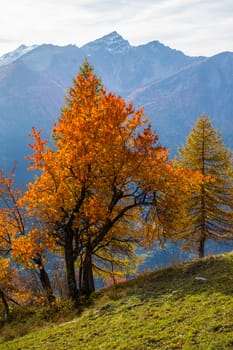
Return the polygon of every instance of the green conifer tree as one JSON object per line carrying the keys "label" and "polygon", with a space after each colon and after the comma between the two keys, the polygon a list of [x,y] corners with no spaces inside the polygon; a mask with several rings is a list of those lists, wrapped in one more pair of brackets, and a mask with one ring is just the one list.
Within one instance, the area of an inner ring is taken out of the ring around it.
{"label": "green conifer tree", "polygon": [[231,238],[233,232],[232,215],[233,211],[232,170],[232,153],[225,145],[221,136],[216,129],[213,128],[210,118],[203,114],[197,120],[196,124],[192,129],[186,141],[186,144],[179,150],[180,162],[184,165],[193,170],[200,171],[205,178],[202,183],[200,193],[194,196],[188,204],[188,217],[185,221],[187,224],[184,237],[194,244],[198,246],[199,257],[203,257],[206,239]]}

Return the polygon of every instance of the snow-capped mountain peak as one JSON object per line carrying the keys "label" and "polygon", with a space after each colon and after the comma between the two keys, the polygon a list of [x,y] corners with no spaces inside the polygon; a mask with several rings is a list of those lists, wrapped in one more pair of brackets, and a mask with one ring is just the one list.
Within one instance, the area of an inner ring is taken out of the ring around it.
{"label": "snow-capped mountain peak", "polygon": [[38,45],[27,46],[25,45],[21,45],[15,50],[5,54],[4,55],[0,57],[0,66],[3,66],[11,63],[17,60],[18,59],[22,56],[35,49]]}
{"label": "snow-capped mountain peak", "polygon": [[104,36],[85,45],[82,48],[96,51],[100,49],[104,49],[110,52],[119,53],[126,51],[131,47],[128,41],[126,40],[119,34],[115,31],[112,32]]}

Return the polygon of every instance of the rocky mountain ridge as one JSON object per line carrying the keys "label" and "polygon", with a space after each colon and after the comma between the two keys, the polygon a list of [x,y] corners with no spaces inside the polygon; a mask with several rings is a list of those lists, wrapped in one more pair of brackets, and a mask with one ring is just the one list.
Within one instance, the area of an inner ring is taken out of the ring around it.
{"label": "rocky mountain ridge", "polygon": [[135,107],[144,106],[153,127],[158,133],[162,144],[174,150],[183,143],[190,129],[201,112],[205,112],[212,117],[214,126],[220,129],[228,146],[233,148],[232,128],[233,102],[233,52],[224,52],[209,58],[205,57],[190,57],[181,52],[168,47],[156,40],[139,46],[132,46],[115,31],[81,47],[73,45],[59,46],[49,44],[35,45],[28,47],[22,46],[13,52],[0,57],[0,167],[10,170],[14,161],[18,163],[17,172],[20,182],[25,182],[25,171],[27,164],[23,156],[31,152],[27,145],[30,141],[29,134],[32,126],[43,129],[43,135],[49,138],[52,124],[59,116],[61,108],[64,104],[64,97],[68,87],[72,85],[72,81],[86,56],[94,67],[97,75],[101,77],[107,89],[121,95],[128,100],[133,100]]}

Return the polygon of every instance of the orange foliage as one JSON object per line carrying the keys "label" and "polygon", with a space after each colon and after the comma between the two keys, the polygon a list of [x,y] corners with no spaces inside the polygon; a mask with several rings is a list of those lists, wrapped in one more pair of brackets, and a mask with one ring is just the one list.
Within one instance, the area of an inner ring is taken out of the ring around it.
{"label": "orange foliage", "polygon": [[[167,161],[167,151],[157,143],[158,137],[144,119],[144,113],[142,109],[134,112],[131,102],[128,106],[123,99],[111,93],[107,94],[102,87],[97,94],[96,92],[99,81],[90,70],[86,78],[78,74],[74,87],[70,89],[69,94],[71,98],[70,106],[66,107],[53,129],[53,136],[55,140],[54,148],[45,147],[46,141],[41,138],[41,131],[37,132],[33,129],[32,136],[35,144],[31,144],[34,153],[30,158],[34,169],[40,169],[43,173],[29,187],[24,199],[30,209],[45,223],[55,223],[64,219],[75,213],[74,224],[80,226],[84,217],[88,218],[89,224],[108,219],[113,219],[119,211],[128,206],[134,207],[152,202],[147,194],[164,193],[160,198],[160,202],[164,208],[175,208],[179,200],[181,204],[183,194],[190,191],[198,178],[186,170],[174,167],[172,162]],[[115,205],[111,208],[114,192],[122,191],[123,193]],[[82,208],[77,209],[78,202],[82,196],[82,191],[85,191],[85,199],[82,203]]]}
{"label": "orange foliage", "polygon": [[[127,104],[124,99],[106,91],[101,85],[100,81],[90,69],[84,74],[78,74],[73,86],[69,91],[67,97],[67,103],[58,121],[53,128],[54,145],[50,148],[41,136],[41,131],[31,130],[35,142],[30,145],[34,153],[29,157],[31,162],[30,169],[39,169],[41,174],[34,182],[28,185],[28,189],[24,196],[23,202],[31,216],[37,219],[44,228],[39,233],[48,235],[40,238],[48,248],[52,242],[65,247],[69,239],[73,250],[72,254],[76,259],[89,249],[93,254],[103,246],[111,243],[115,240],[137,242],[145,240],[151,244],[161,233],[172,237],[175,232],[179,210],[184,210],[183,195],[189,195],[200,180],[199,175],[178,167],[168,160],[167,150],[158,143],[158,135],[153,131],[144,116],[143,108],[135,111],[131,103]],[[117,225],[124,219],[126,229],[117,231]],[[48,237],[53,239],[48,243]]]}
{"label": "orange foliage", "polygon": [[19,278],[18,271],[14,268],[10,266],[10,260],[7,258],[1,258],[0,256],[0,291],[4,296],[7,302],[12,302],[16,303],[25,304],[30,300],[31,296],[31,295],[30,291],[25,290],[25,289],[21,283]]}
{"label": "orange foliage", "polygon": [[27,220],[27,216],[22,205],[22,198],[23,194],[22,190],[15,188],[14,175],[14,170],[5,176],[0,169],[0,200],[1,204],[0,213],[0,251],[3,256],[11,254],[11,255],[17,262],[22,263],[29,267],[33,267],[32,259],[37,254],[44,255],[44,250],[51,246],[51,239],[46,235],[40,231],[39,226],[31,220]]}
{"label": "orange foliage", "polygon": [[[36,221],[28,218],[24,209],[21,201],[23,193],[20,189],[15,189],[14,174],[14,170],[5,176],[0,170],[0,260],[1,272],[0,277],[1,281],[0,294],[7,313],[9,312],[9,308],[7,304],[7,300],[20,301],[20,303],[25,302],[31,297],[31,293],[25,291],[18,275],[19,265],[24,268],[37,269],[40,277],[41,283],[47,294],[46,284],[42,282],[43,276],[45,281],[49,281],[46,277],[46,272],[44,268],[43,261],[46,249],[51,247],[51,238],[47,235],[41,232],[40,227]],[[19,264],[16,270],[15,261]]]}

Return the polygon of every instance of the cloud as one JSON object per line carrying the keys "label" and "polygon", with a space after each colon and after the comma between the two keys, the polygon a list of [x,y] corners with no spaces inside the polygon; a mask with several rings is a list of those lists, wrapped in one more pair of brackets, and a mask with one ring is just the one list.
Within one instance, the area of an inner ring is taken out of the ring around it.
{"label": "cloud", "polygon": [[17,43],[18,41],[14,39],[8,38],[10,37],[0,36],[0,43],[7,44]]}
{"label": "cloud", "polygon": [[[46,42],[62,45],[72,43],[80,46],[112,31],[116,30],[134,45],[142,44],[154,40],[158,40],[174,48],[180,49],[188,54],[199,55],[210,55],[225,50],[233,50],[233,23],[232,19],[233,13],[233,4],[232,0],[177,0],[129,0],[41,0],[35,3],[30,0],[8,0],[0,14],[0,31],[8,44],[38,44]],[[0,52],[4,47],[4,40],[0,41]]]}
{"label": "cloud", "polygon": [[[184,4],[183,0],[167,0],[163,1],[156,1],[151,2],[150,6],[145,6],[136,14],[124,22],[124,31],[128,32],[133,42],[137,43],[140,40],[145,42],[144,39],[151,40],[157,39],[175,48],[181,49],[187,53],[195,55],[195,54],[210,55],[225,49],[232,50],[233,40],[233,24],[232,20],[233,10],[233,2],[230,0],[216,1],[218,0],[187,0]],[[132,30],[136,27],[137,31]],[[226,37],[226,31],[228,34]]]}

